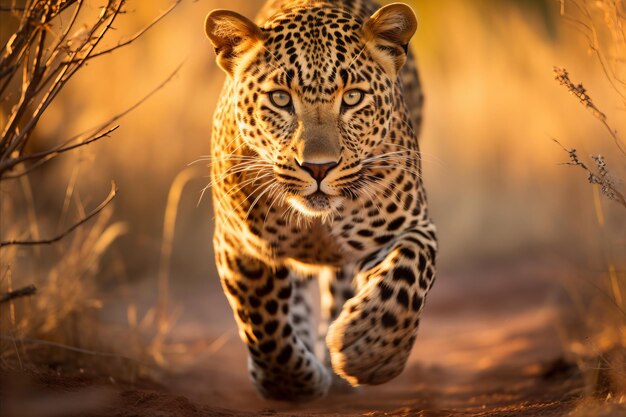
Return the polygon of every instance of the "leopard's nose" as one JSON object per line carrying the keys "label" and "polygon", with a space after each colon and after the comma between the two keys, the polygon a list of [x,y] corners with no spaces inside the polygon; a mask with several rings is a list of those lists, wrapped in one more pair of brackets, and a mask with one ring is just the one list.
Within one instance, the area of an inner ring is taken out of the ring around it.
{"label": "leopard's nose", "polygon": [[321,163],[311,163],[305,162],[299,165],[300,167],[311,175],[315,180],[319,185],[327,175],[329,171],[336,167],[338,164],[337,162]]}

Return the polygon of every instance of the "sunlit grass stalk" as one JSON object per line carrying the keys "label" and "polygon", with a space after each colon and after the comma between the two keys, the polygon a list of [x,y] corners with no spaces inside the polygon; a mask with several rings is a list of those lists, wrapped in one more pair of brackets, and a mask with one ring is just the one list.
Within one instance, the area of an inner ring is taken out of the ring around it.
{"label": "sunlit grass stalk", "polygon": [[170,292],[169,277],[175,230],[178,210],[182,194],[185,187],[190,181],[197,177],[197,171],[192,168],[187,168],[179,173],[175,178],[169,190],[163,224],[163,230],[161,242],[160,259],[158,273],[158,297],[156,311],[156,325],[157,333],[151,344],[150,350],[154,356],[158,363],[164,364],[165,359],[160,353],[165,337],[171,328],[173,319],[169,306]]}

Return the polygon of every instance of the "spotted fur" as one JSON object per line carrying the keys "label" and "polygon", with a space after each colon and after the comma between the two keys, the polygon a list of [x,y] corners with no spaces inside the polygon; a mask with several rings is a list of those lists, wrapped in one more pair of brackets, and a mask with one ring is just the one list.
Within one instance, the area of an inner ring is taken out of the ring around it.
{"label": "spotted fur", "polygon": [[[269,0],[255,23],[231,11],[215,10],[206,17],[206,32],[216,52],[218,65],[228,74],[215,115],[212,140],[212,189],[216,221],[214,243],[218,273],[248,352],[251,378],[263,396],[274,399],[305,400],[323,396],[331,384],[333,372],[353,385],[384,383],[402,372],[415,339],[425,298],[435,279],[436,236],[428,214],[417,138],[421,120],[422,96],[417,71],[407,45],[416,28],[415,16],[408,6],[397,3],[379,9],[371,0]],[[316,330],[313,325],[310,288],[312,278],[319,278],[322,294],[322,352],[315,353]]]}

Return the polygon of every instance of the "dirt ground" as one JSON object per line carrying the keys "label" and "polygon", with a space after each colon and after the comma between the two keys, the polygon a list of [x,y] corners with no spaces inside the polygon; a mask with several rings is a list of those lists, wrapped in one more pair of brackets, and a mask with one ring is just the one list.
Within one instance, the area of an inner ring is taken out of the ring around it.
{"label": "dirt ground", "polygon": [[213,283],[174,290],[174,302],[184,303],[184,312],[172,336],[179,343],[196,346],[197,358],[157,382],[119,383],[110,378],[79,375],[72,371],[39,369],[28,373],[29,377],[4,373],[2,380],[6,417],[111,416],[280,416],[563,416],[573,409],[582,392],[583,383],[575,367],[563,359],[561,333],[562,319],[557,307],[566,301],[562,288],[564,265],[554,262],[525,259],[440,274],[428,301],[419,335],[407,368],[395,381],[376,387],[361,387],[350,392],[336,392],[321,400],[303,404],[291,404],[265,401],[258,397],[247,376],[245,354],[221,291]]}

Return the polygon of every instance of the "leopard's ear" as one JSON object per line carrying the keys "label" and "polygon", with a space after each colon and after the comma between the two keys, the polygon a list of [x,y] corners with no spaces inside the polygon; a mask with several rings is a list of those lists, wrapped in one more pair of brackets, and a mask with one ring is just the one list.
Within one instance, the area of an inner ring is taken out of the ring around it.
{"label": "leopard's ear", "polygon": [[370,48],[374,50],[376,55],[381,54],[383,55],[382,59],[388,64],[384,66],[393,72],[391,74],[397,74],[404,64],[406,60],[409,42],[417,28],[417,19],[411,7],[403,3],[392,3],[377,10],[364,25],[365,38],[368,43]]}
{"label": "leopard's ear", "polygon": [[217,57],[217,63],[225,72],[231,76],[234,74],[237,59],[256,42],[262,39],[262,33],[258,26],[245,17],[237,13],[226,10],[214,10],[207,15],[205,22],[205,32],[214,47]]}

